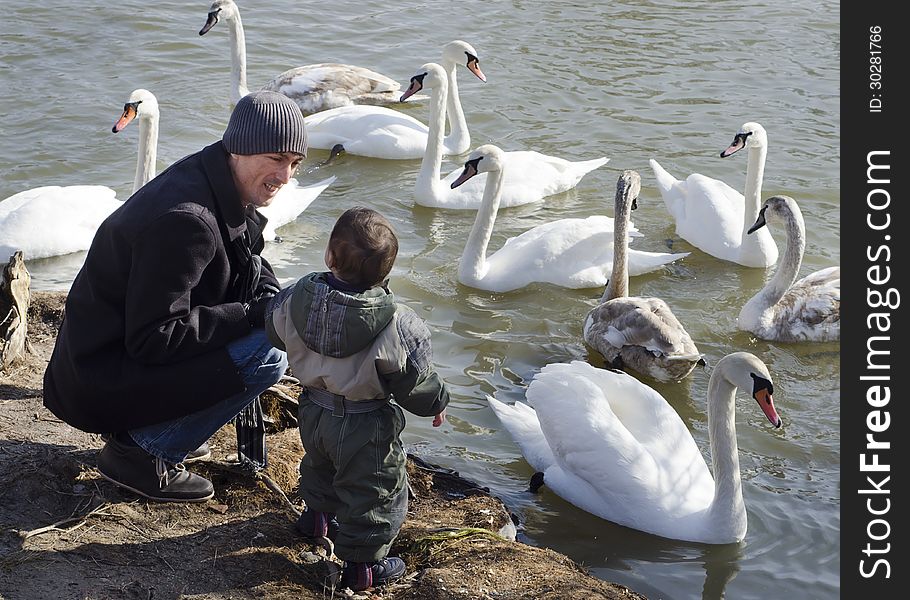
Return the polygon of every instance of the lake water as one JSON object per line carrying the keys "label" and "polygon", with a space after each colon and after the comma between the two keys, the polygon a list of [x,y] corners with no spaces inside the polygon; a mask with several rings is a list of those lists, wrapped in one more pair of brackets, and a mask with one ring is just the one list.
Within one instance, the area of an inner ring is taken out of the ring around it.
{"label": "lake water", "polygon": [[[304,184],[334,174],[339,179],[294,223],[278,230],[283,240],[265,251],[285,282],[319,268],[331,223],[346,207],[363,203],[390,217],[401,237],[401,251],[392,279],[393,291],[431,324],[437,366],[454,393],[447,426],[435,431],[426,419],[410,418],[404,440],[430,459],[489,486],[522,518],[522,540],[567,554],[602,579],[623,583],[653,599],[786,598],[790,600],[838,597],[840,585],[839,344],[779,344],[755,340],[735,328],[739,309],[772,273],[717,260],[680,241],[656,188],[647,160],[653,157],[678,178],[697,171],[744,188],[745,153],[721,160],[718,155],[745,121],[762,122],[770,142],[762,196],[786,192],[800,203],[808,228],[803,273],[839,263],[839,6],[837,2],[754,1],[483,2],[342,0],[328,4],[262,0],[240,4],[247,37],[249,84],[254,89],[289,67],[318,62],[346,62],[373,68],[405,83],[423,62],[438,61],[443,43],[462,38],[478,49],[486,85],[459,71],[460,90],[474,146],[491,141],[508,150],[530,149],[575,160],[607,156],[611,162],[586,176],[576,189],[533,205],[500,211],[490,248],[494,251],[509,237],[553,219],[611,213],[616,177],[623,168],[642,174],[642,192],[633,222],[645,236],[634,243],[645,251],[694,250],[690,256],[665,270],[631,279],[631,293],[665,298],[712,365],[729,352],[747,349],[765,361],[774,377],[776,402],[785,426],[776,431],[742,393],[736,419],[750,529],[743,544],[716,546],[674,542],[619,527],[581,511],[545,489],[536,497],[525,490],[532,470],[486,404],[485,393],[510,403],[523,400],[525,387],[544,364],[590,358],[581,338],[582,320],[603,290],[567,290],[543,284],[504,294],[487,293],[457,284],[455,270],[475,214],[415,207],[411,193],[420,162],[371,160],[352,156],[315,170],[327,153],[314,150],[298,174]],[[163,1],[132,6],[85,0],[4,1],[0,31],[0,199],[38,185],[104,184],[126,199],[132,186],[138,127],[113,135],[110,130],[133,88],[146,87],[158,96],[161,112],[158,170],[220,137],[229,115],[230,42],[223,23],[201,38],[209,2]],[[655,386],[682,416],[706,457],[708,450],[705,402],[709,370],[697,370],[682,384]],[[28,262],[34,289],[66,290],[84,257],[79,254]],[[413,105],[404,110],[425,122],[427,105]],[[458,159],[446,159],[444,173],[459,167]]]}

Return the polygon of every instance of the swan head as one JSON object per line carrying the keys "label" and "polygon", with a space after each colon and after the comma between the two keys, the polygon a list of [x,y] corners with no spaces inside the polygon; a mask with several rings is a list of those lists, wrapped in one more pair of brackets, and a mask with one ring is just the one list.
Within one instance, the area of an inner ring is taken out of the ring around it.
{"label": "swan head", "polygon": [[733,143],[720,153],[720,158],[725,158],[744,148],[767,148],[767,135],[765,129],[759,124],[755,122],[746,122],[740,129],[734,137]]}
{"label": "swan head", "polygon": [[205,25],[199,30],[199,36],[203,35],[213,28],[221,19],[235,19],[239,14],[238,8],[232,0],[215,0],[210,7]]}
{"label": "swan head", "polygon": [[414,94],[423,89],[427,88],[436,90],[445,89],[447,85],[447,79],[445,71],[442,66],[435,63],[426,63],[417,70],[414,76],[411,77],[409,86],[399,99],[403,102]]}
{"label": "swan head", "polygon": [[471,178],[480,173],[496,171],[501,170],[503,166],[504,154],[502,150],[496,146],[491,144],[486,144],[479,147],[472,151],[465,163],[463,173],[449,186],[453,189],[461,185]]}
{"label": "swan head", "polygon": [[728,381],[740,390],[749,392],[753,399],[757,401],[765,415],[775,428],[782,427],[782,421],[777,412],[773,400],[773,384],[768,368],[759,358],[748,352],[736,352],[723,357],[716,365],[715,372],[723,374]]}
{"label": "swan head", "polygon": [[478,54],[476,50],[471,45],[464,41],[460,40],[454,40],[443,46],[443,61],[447,63],[458,64],[463,64],[481,81],[486,82],[486,77],[480,69]]}
{"label": "swan head", "polygon": [[137,117],[144,118],[151,118],[159,116],[159,110],[156,97],[149,90],[139,88],[133,91],[128,100],[124,105],[123,112],[121,116],[112,128],[112,133],[117,133],[122,130]]}
{"label": "swan head", "polygon": [[800,210],[794,199],[788,196],[779,195],[767,199],[759,212],[757,220],[747,232],[750,234],[768,224],[768,218],[771,218],[772,223],[778,220],[782,222],[789,218],[793,218],[800,222],[804,221]]}
{"label": "swan head", "polygon": [[641,181],[640,174],[633,170],[624,170],[620,175],[617,182],[615,201],[617,206],[626,205],[630,205],[632,210],[637,210],[637,199],[640,193],[641,185]]}

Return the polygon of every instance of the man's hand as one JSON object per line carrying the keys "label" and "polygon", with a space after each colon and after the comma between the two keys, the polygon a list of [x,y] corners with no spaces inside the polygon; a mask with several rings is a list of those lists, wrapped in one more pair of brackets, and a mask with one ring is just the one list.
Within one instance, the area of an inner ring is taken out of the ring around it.
{"label": "man's hand", "polygon": [[441,412],[434,416],[434,419],[432,423],[432,427],[439,427],[445,422],[446,414],[445,408]]}
{"label": "man's hand", "polygon": [[261,328],[265,326],[265,318],[268,305],[275,294],[262,294],[257,297],[246,305],[246,313],[247,319],[251,327],[256,328]]}
{"label": "man's hand", "polygon": [[276,295],[281,291],[280,288],[273,284],[268,282],[261,282],[257,287],[254,293],[254,298],[258,298],[262,296],[272,296]]}

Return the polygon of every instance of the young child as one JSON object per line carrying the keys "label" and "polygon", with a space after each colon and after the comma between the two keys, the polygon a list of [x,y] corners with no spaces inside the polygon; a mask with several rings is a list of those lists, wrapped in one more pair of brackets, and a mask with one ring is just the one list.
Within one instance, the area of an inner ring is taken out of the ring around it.
{"label": "young child", "polygon": [[442,425],[450,393],[433,368],[429,329],[413,310],[395,301],[386,281],[397,255],[398,240],[389,222],[377,212],[357,206],[344,212],[333,227],[324,260],[331,271],[311,273],[277,295],[265,328],[275,346],[287,352],[290,367],[304,388],[299,405],[299,430],[306,453],[300,464],[300,494],[307,506],[296,526],[307,537],[327,536],[334,539],[336,555],[345,561],[340,585],[359,591],[404,575],[405,565],[401,558],[386,556],[404,521],[407,509],[406,457],[398,437],[406,424],[402,408],[420,416],[434,416],[433,427]]}

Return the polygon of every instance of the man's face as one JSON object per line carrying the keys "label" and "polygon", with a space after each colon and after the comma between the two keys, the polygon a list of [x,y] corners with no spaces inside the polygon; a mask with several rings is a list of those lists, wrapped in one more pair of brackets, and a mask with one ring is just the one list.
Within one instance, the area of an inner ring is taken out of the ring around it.
{"label": "man's face", "polygon": [[269,153],[265,154],[243,155],[230,154],[230,164],[234,180],[244,206],[252,205],[258,208],[265,207],[271,204],[281,187],[289,181],[304,158],[296,153]]}

